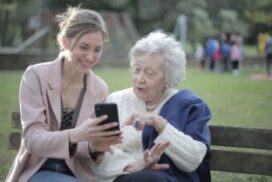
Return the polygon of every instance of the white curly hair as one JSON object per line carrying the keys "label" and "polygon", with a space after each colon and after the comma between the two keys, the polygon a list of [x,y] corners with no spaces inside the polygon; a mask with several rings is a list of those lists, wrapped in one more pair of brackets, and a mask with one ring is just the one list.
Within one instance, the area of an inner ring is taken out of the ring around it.
{"label": "white curly hair", "polygon": [[131,68],[134,64],[135,58],[139,56],[148,55],[155,53],[160,53],[163,57],[165,62],[164,67],[165,65],[165,73],[168,86],[169,87],[175,88],[180,82],[186,78],[186,56],[181,44],[170,34],[165,33],[156,31],[150,33],[146,36],[136,42],[135,44],[131,49],[129,54],[130,66]]}

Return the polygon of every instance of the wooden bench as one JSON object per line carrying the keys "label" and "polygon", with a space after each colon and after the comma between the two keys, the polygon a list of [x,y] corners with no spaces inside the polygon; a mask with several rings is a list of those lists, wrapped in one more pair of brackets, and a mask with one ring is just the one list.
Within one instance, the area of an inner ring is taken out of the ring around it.
{"label": "wooden bench", "polygon": [[20,146],[21,139],[22,133],[21,135],[21,130],[22,126],[21,128],[20,113],[18,112],[12,112],[11,117],[11,127],[12,127],[14,131],[10,132],[9,135],[9,149],[13,149],[18,150]]}
{"label": "wooden bench", "polygon": [[272,176],[272,128],[268,129],[236,127],[224,126],[216,126],[214,125],[210,127],[211,131],[212,138],[211,157],[211,170],[216,171],[231,172],[252,174]]}
{"label": "wooden bench", "polygon": [[[272,176],[272,129],[248,128],[239,127],[221,126],[217,126],[214,125],[210,126],[212,138],[211,155],[211,171],[216,171],[242,173]],[[20,114],[17,112],[12,112],[12,127],[18,130],[11,132],[9,137],[10,149],[18,149],[20,145],[21,135],[21,131]]]}

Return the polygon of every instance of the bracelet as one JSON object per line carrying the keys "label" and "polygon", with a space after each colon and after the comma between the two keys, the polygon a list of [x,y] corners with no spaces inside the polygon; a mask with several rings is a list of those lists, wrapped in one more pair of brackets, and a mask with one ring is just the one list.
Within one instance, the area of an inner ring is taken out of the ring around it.
{"label": "bracelet", "polygon": [[96,161],[100,153],[101,152],[93,152],[95,153],[90,153],[90,158],[91,156],[92,160]]}
{"label": "bracelet", "polygon": [[93,150],[92,149],[88,143],[89,148],[88,146],[89,152],[89,154],[92,160],[93,159],[95,161],[96,161],[99,155],[103,153],[104,152],[100,152]]}
{"label": "bracelet", "polygon": [[73,156],[75,154],[77,147],[77,143],[73,143],[69,142],[69,150],[70,156]]}

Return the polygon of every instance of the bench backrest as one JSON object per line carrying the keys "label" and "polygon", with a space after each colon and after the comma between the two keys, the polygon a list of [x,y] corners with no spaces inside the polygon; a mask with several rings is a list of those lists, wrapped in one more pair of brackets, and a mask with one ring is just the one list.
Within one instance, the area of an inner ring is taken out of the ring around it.
{"label": "bench backrest", "polygon": [[237,127],[223,126],[210,126],[212,138],[212,151],[211,166],[211,170],[218,171],[231,172],[246,173],[250,174],[267,175],[272,176],[272,129],[248,128]]}
{"label": "bench backrest", "polygon": [[9,149],[14,149],[18,150],[20,146],[21,138],[21,126],[20,113],[18,112],[12,112],[11,119],[11,126],[13,129],[17,129],[14,131],[10,132],[9,137]]}
{"label": "bench backrest", "polygon": [[[272,176],[272,129],[249,128],[210,125],[212,141],[211,152],[212,155],[211,160],[211,170],[217,171],[232,172],[254,174],[263,175],[267,175]],[[18,149],[20,145],[21,137],[21,130],[20,113],[16,112],[12,112],[12,128],[16,128],[18,130],[15,132],[11,132],[9,137],[10,149]]]}

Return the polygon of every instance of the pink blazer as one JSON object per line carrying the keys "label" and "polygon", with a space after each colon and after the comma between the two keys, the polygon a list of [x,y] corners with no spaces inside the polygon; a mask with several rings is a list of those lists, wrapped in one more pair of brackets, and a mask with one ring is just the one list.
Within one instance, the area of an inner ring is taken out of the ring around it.
{"label": "pink blazer", "polygon": [[[6,182],[26,182],[41,166],[45,162],[47,158],[64,158],[67,164],[75,175],[77,177],[82,181],[94,181],[94,176],[92,170],[91,170],[93,162],[89,156],[88,145],[87,141],[78,143],[77,150],[73,156],[69,156],[69,146],[68,131],[60,131],[61,115],[61,102],[60,98],[61,90],[61,58],[55,59],[55,61],[33,65],[27,68],[22,78],[20,88],[20,93],[19,97],[20,101],[20,108],[22,127],[22,139],[20,148],[9,172],[6,179]],[[94,117],[94,104],[100,102],[104,102],[108,93],[108,88],[105,82],[97,76],[90,70],[87,77],[87,88],[78,118],[77,125],[79,125],[89,117]]]}

